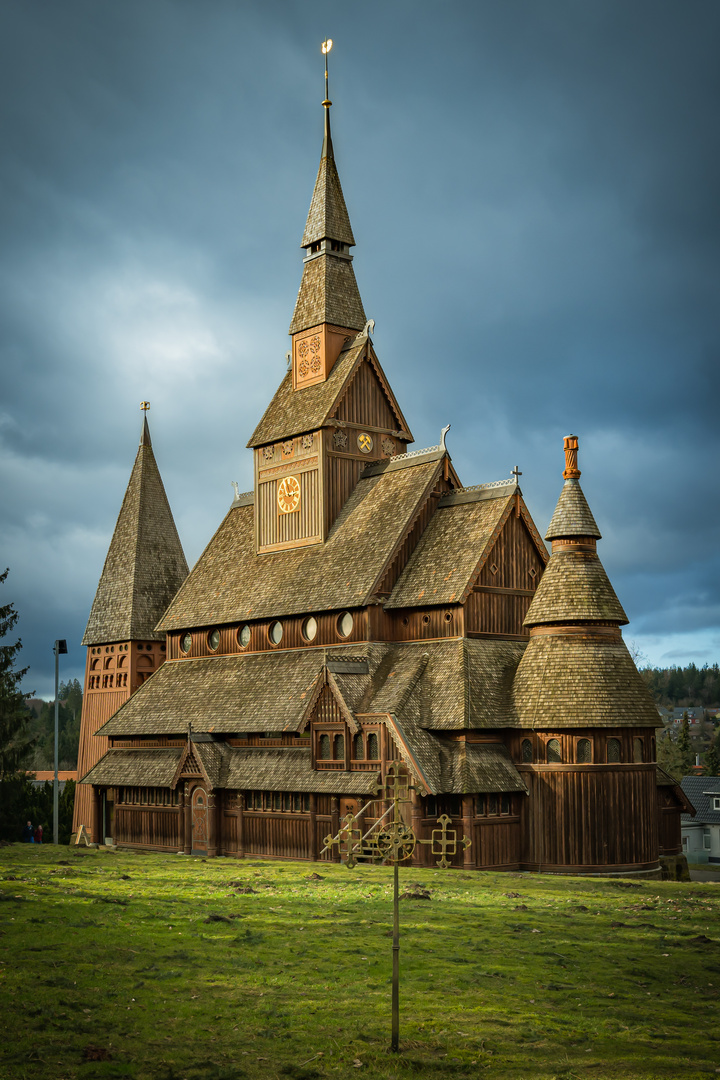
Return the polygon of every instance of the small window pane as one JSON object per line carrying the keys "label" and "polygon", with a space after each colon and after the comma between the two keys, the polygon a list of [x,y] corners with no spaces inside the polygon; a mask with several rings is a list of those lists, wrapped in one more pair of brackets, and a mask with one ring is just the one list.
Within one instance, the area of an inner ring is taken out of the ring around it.
{"label": "small window pane", "polygon": [[577,741],[576,758],[578,763],[592,763],[592,742],[588,739],[584,738]]}
{"label": "small window pane", "polygon": [[303,637],[306,641],[310,641],[314,640],[317,634],[317,620],[311,616],[304,620],[302,627],[302,633]]}
{"label": "small window pane", "polygon": [[359,733],[354,736],[354,756],[356,760],[363,761],[365,756],[363,735]]}
{"label": "small window pane", "polygon": [[529,739],[523,739],[522,744],[522,763],[531,763],[533,760],[533,754],[532,741]]}
{"label": "small window pane", "polygon": [[283,627],[281,622],[276,621],[271,624],[269,631],[269,635],[270,641],[277,646],[281,641],[283,636]]}
{"label": "small window pane", "polygon": [[371,732],[367,738],[367,758],[370,760],[379,760],[379,742],[377,733]]}
{"label": "small window pane", "polygon": [[208,635],[208,644],[210,649],[214,651],[217,650],[220,644],[220,632],[217,628]]}
{"label": "small window pane", "polygon": [[349,612],[345,612],[338,618],[337,625],[338,633],[343,637],[347,637],[352,633],[354,622],[352,614]]}
{"label": "small window pane", "polygon": [[475,797],[475,816],[484,816],[485,812],[485,796],[486,795],[482,794]]}
{"label": "small window pane", "polygon": [[501,800],[501,814],[509,815],[511,811],[511,804],[509,795],[502,795]]}
{"label": "small window pane", "polygon": [[607,744],[607,759],[608,763],[619,763],[621,760],[621,745],[619,740],[615,738],[609,738]]}
{"label": "small window pane", "polygon": [[295,793],[292,797],[293,801],[293,811],[297,813],[302,811],[302,797],[299,793]]}
{"label": "small window pane", "polygon": [[438,813],[437,801],[435,796],[428,796],[426,800],[426,813],[428,817],[435,817],[439,816]]}
{"label": "small window pane", "polygon": [[322,760],[330,760],[331,756],[330,737],[326,734],[321,734],[319,741],[319,758]]}
{"label": "small window pane", "polygon": [[246,648],[250,644],[251,633],[250,626],[246,624],[239,630],[237,638],[239,644],[242,648]]}
{"label": "small window pane", "polygon": [[487,811],[488,815],[493,815],[493,816],[498,814],[498,799],[497,795],[489,795],[487,802],[488,807]]}
{"label": "small window pane", "polygon": [[283,809],[288,812],[292,811],[293,808],[292,803],[292,794],[286,792],[283,796]]}
{"label": "small window pane", "polygon": [[344,760],[344,748],[345,742],[343,734],[335,735],[334,742],[334,760]]}
{"label": "small window pane", "polygon": [[644,761],[644,746],[643,739],[639,737],[633,738],[633,762],[640,763]]}
{"label": "small window pane", "polygon": [[187,633],[182,637],[181,642],[181,648],[182,652],[187,653],[190,651],[192,644],[192,638],[191,634]]}
{"label": "small window pane", "polygon": [[562,759],[560,743],[558,739],[551,739],[547,744],[547,759],[548,763],[560,763]]}

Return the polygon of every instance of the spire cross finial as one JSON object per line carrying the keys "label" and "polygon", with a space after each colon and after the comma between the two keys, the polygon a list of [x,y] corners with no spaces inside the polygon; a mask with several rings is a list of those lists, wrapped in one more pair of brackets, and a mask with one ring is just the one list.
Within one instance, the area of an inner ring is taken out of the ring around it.
{"label": "spire cross finial", "polygon": [[141,410],[146,413],[150,408],[151,407],[149,401],[142,401],[140,405]]}
{"label": "spire cross finial", "polygon": [[520,471],[518,466],[516,465],[512,471],[512,474],[515,478],[516,483],[519,483],[519,478],[522,474],[522,471]]}
{"label": "spire cross finial", "polygon": [[330,151],[329,156],[332,156],[329,145],[330,135],[329,110],[332,104],[329,98],[328,77],[328,54],[331,49],[333,44],[332,39],[326,38],[321,45],[321,49],[325,59],[325,99],[322,104],[325,110],[325,122],[324,126],[325,138],[325,145],[324,150]]}

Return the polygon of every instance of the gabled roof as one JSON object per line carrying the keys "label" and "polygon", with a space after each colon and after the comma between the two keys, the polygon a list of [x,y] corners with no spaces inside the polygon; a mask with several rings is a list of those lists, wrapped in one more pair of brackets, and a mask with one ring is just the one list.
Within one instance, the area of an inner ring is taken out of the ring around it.
{"label": "gabled roof", "polygon": [[545,569],[524,621],[524,625],[530,627],[541,624],[583,621],[606,621],[625,624],[629,621],[616,595],[598,556],[592,553],[571,550],[565,551],[554,551]]}
{"label": "gabled roof", "polygon": [[577,479],[571,478],[565,480],[561,493],[545,537],[548,540],[579,536],[601,538],[601,534]]}
{"label": "gabled roof", "polygon": [[165,747],[159,748],[123,749],[119,748],[108,751],[88,773],[80,779],[81,783],[93,784],[103,786],[135,786],[168,787],[172,784],[183,751],[183,747]]}
{"label": "gabled roof", "polygon": [[359,480],[323,545],[255,555],[253,506],[233,506],[157,627],[163,631],[314,612],[364,606],[372,596],[383,573],[396,552],[420,508],[429,497],[442,468],[442,458],[414,465],[412,458],[403,467]]}
{"label": "gabled roof", "polygon": [[[515,504],[515,492],[520,493],[517,485],[510,483],[499,488],[490,485],[453,492],[440,500],[438,508],[428,524],[397,582],[385,606],[392,609],[422,605],[464,602],[493,545]],[[530,534],[543,561],[547,561],[547,554],[534,527]]]}
{"label": "gabled roof", "polygon": [[348,257],[342,257],[328,253],[323,253],[305,261],[299,290],[289,331],[291,335],[314,326],[326,323],[357,330],[363,329],[366,319],[352,264]]}
{"label": "gabled roof", "polygon": [[[695,824],[720,824],[720,810],[714,810],[714,798],[720,798],[720,777],[712,777],[688,775],[682,778],[681,789],[695,810]],[[689,823],[693,820],[689,813],[682,816],[683,823]]]}
{"label": "gabled roof", "polygon": [[512,704],[518,725],[526,728],[559,729],[578,727],[619,727],[625,725],[659,727],[658,715],[651,695],[622,639],[574,636],[531,635],[513,682]]}
{"label": "gabled roof", "polygon": [[408,441],[412,441],[411,433],[379,363],[365,334],[359,334],[347,341],[326,381],[293,391],[291,371],[286,374],[247,445],[252,448],[321,428],[331,419],[350,387],[362,363],[369,363],[376,375],[397,418],[398,430],[404,432]]}
{"label": "gabled roof", "polygon": [[161,640],[163,635],[155,630],[156,624],[187,575],[188,568],[153,452],[146,419],[144,419],[141,440],[95,596],[82,644],[89,645],[126,640]]}

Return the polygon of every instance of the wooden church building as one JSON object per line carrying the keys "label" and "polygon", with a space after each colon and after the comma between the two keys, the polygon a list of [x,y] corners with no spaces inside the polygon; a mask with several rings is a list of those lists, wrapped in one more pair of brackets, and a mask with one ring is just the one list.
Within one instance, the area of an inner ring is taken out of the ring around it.
{"label": "wooden church building", "polygon": [[[463,487],[445,445],[411,451],[412,434],[375,351],[352,265],[354,238],[334,158],[327,100],[322,155],[302,242],[306,255],[291,328],[291,366],[249,441],[254,458],[254,490],[237,498],[189,575],[150,444],[147,422],[85,634],[87,657],[76,825],[85,824],[96,841],[189,853],[316,860],[339,858],[322,848],[345,814],[361,810],[368,830],[384,809],[374,796],[378,777],[393,760],[403,762],[416,787],[407,814],[418,835],[426,838],[442,812],[473,841],[453,861],[468,868],[657,874],[660,855],[680,853],[681,792],[655,765],[656,709],[621,637],[627,619],[596,552],[600,532],[580,487],[576,437],[565,439],[564,483],[544,543],[526,507],[517,477]],[[417,847],[416,864],[435,862],[427,847]]]}

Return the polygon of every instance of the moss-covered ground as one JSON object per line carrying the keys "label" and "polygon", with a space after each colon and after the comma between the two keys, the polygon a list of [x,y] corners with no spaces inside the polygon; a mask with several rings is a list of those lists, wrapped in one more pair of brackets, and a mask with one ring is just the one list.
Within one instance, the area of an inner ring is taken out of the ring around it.
{"label": "moss-covered ground", "polygon": [[133,1080],[233,1080],[237,1078],[445,1078],[697,1078],[720,1073],[719,985],[720,888],[713,883],[670,883],[401,869],[401,888],[420,885],[431,897],[401,901],[401,1054],[389,1053],[392,871],[388,868],[223,859],[205,861],[173,855],[13,845],[0,850],[0,1076],[11,1080],[127,1078]]}

